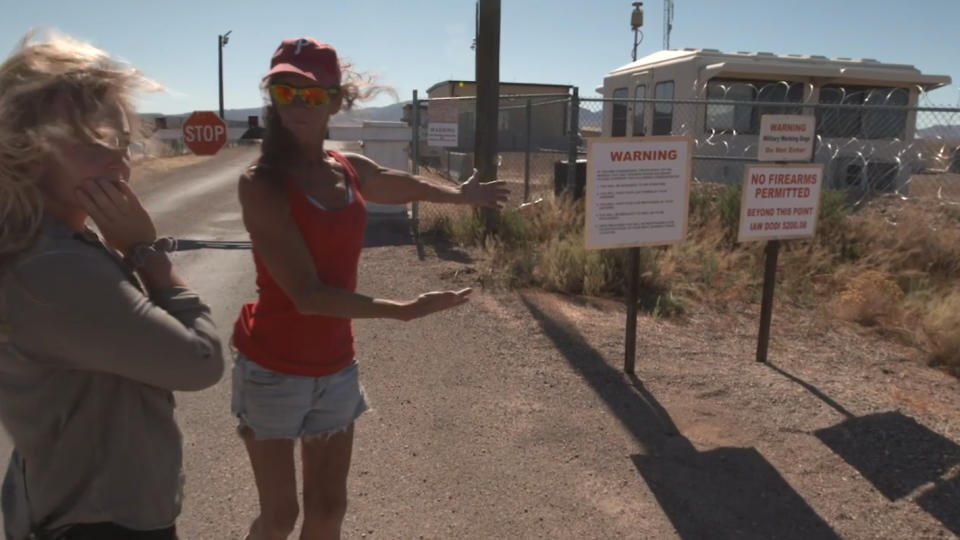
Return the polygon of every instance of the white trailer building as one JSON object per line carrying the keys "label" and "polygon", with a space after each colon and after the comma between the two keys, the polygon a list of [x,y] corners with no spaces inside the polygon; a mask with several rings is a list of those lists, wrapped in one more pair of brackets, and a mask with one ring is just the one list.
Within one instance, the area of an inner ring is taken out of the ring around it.
{"label": "white trailer building", "polygon": [[[911,65],[881,63],[874,59],[830,58],[811,55],[777,55],[766,52],[725,53],[714,49],[686,49],[660,51],[608,72],[600,89],[604,98],[620,100],[603,102],[602,131],[603,136],[690,135],[695,138],[695,175],[702,180],[722,182],[741,182],[744,162],[754,160],[761,114],[816,114],[817,122],[816,161],[825,163],[826,186],[843,189],[868,186],[879,190],[904,189],[909,175],[917,170],[915,144],[916,110],[920,94],[950,84],[949,76],[925,75]],[[757,102],[778,104],[760,106]]]}

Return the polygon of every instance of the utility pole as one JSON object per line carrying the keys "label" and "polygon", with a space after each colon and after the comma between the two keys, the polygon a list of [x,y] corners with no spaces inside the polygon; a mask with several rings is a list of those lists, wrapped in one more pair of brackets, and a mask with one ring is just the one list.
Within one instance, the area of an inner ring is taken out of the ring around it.
{"label": "utility pole", "polygon": [[672,26],[674,10],[673,0],[664,0],[663,27],[663,48],[668,51],[670,47],[670,35],[673,25]]}
{"label": "utility pole", "polygon": [[643,40],[643,35],[639,28],[643,26],[643,17],[642,2],[633,2],[634,9],[631,14],[631,27],[634,32],[634,39],[632,53],[632,60],[636,62],[637,56],[637,50],[639,43]]}
{"label": "utility pole", "polygon": [[[480,181],[485,182],[493,181],[497,175],[497,146],[499,99],[499,73],[501,0],[478,0],[478,26],[475,62],[477,99],[476,114],[475,165],[478,171]],[[493,221],[487,218],[487,230],[490,231]],[[493,214],[487,213],[488,218]]]}
{"label": "utility pole", "polygon": [[228,42],[228,37],[232,30],[230,30],[223,34],[218,36],[218,57],[219,101],[219,115],[222,120],[225,120],[224,115],[223,79],[223,62],[222,49]]}

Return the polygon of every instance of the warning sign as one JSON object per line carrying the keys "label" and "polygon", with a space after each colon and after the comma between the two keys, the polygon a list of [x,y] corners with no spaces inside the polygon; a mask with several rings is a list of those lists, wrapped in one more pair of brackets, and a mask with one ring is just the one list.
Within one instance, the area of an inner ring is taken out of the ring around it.
{"label": "warning sign", "polygon": [[823,174],[823,164],[798,164],[794,165],[748,165],[746,169],[741,206],[740,226],[738,238],[739,242],[812,237],[815,233]]}
{"label": "warning sign", "polygon": [[682,241],[686,232],[692,152],[692,140],[687,137],[664,137],[609,138],[588,139],[586,221],[585,241],[587,249],[597,249],[671,244]]}
{"label": "warning sign", "polygon": [[802,115],[762,115],[759,142],[757,161],[801,161],[808,162],[812,159],[813,143],[815,132],[815,117]]}
{"label": "warning sign", "polygon": [[429,146],[442,147],[456,147],[458,143],[458,100],[435,99],[430,101],[428,105],[428,122],[427,141]]}

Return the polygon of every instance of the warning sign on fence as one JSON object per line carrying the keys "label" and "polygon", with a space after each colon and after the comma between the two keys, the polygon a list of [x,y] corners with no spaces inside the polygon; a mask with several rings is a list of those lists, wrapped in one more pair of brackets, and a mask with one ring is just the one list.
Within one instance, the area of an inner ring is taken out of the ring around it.
{"label": "warning sign on fence", "polygon": [[664,137],[600,138],[588,139],[586,221],[585,241],[587,249],[600,249],[649,245],[665,245],[682,241],[686,232],[692,152],[692,140],[687,137]]}
{"label": "warning sign on fence", "polygon": [[748,165],[746,169],[741,206],[740,226],[738,238],[739,242],[787,239],[811,237],[815,234],[823,174],[823,164],[798,164],[794,165]]}
{"label": "warning sign on fence", "polygon": [[459,102],[455,100],[446,100],[440,99],[430,101],[428,105],[428,120],[427,141],[429,146],[440,147],[458,147],[458,118]]}
{"label": "warning sign on fence", "polygon": [[766,114],[761,116],[761,127],[758,142],[758,161],[798,161],[807,162],[811,160],[812,156],[815,131],[815,117],[808,115],[774,115]]}

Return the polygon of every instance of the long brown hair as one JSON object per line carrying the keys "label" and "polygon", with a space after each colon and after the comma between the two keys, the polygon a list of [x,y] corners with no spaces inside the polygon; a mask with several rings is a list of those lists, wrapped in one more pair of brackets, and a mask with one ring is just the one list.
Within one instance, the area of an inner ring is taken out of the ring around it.
{"label": "long brown hair", "polygon": [[[260,84],[265,102],[263,115],[265,128],[261,148],[261,155],[257,165],[272,171],[285,172],[296,166],[302,158],[300,148],[292,134],[284,127],[267,88],[274,81],[271,77]],[[392,87],[377,84],[375,74],[356,72],[349,63],[341,62],[342,81],[340,87],[340,96],[343,101],[342,110],[351,110],[356,102],[369,100],[385,93],[397,99],[396,92]]]}

